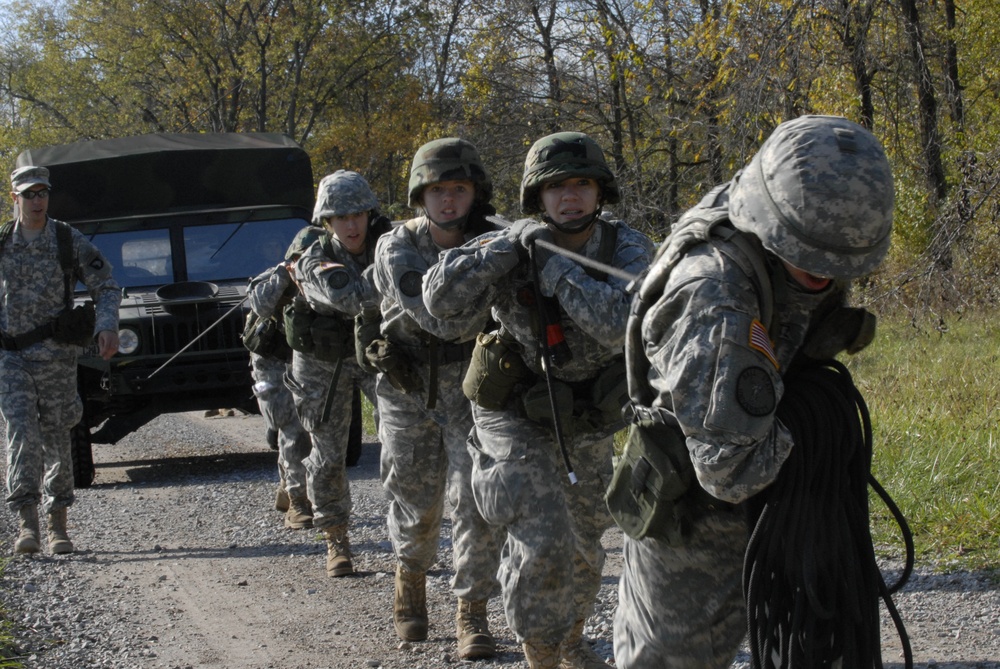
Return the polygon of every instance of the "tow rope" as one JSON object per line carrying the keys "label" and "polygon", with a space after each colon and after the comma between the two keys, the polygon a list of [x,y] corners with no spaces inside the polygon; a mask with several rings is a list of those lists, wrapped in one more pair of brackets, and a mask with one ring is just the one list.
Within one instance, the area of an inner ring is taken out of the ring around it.
{"label": "tow rope", "polygon": [[[832,359],[789,374],[776,416],[789,429],[795,445],[773,485],[748,502],[752,531],[744,563],[743,585],[747,606],[749,645],[753,669],[780,669],[805,667],[882,668],[879,601],[880,597],[894,623],[902,645],[906,669],[913,667],[909,638],[891,595],[904,585],[914,566],[912,534],[897,506],[871,474],[872,430],[868,409],[845,366]],[[906,547],[906,563],[898,582],[888,588],[876,563],[869,522],[868,485],[881,497],[900,527]]]}

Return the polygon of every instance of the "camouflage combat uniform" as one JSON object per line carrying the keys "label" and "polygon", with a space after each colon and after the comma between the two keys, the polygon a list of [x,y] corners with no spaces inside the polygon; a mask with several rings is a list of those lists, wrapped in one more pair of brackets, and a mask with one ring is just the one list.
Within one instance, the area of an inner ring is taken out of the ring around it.
{"label": "camouflage combat uniform", "polygon": [[[743,502],[772,484],[794,446],[789,431],[774,416],[784,391],[783,376],[803,348],[809,328],[827,305],[844,303],[848,279],[873,271],[886,253],[892,214],[891,172],[876,140],[861,128],[842,119],[803,117],[779,127],[754,159],[731,183],[716,188],[674,226],[670,237],[644,283],[629,320],[626,346],[631,404],[659,424],[681,430],[698,484],[714,501],[694,505],[689,528],[677,546],[649,536],[637,541],[626,535],[614,637],[616,665],[626,669],[729,667],[748,628],[741,573],[749,534]],[[737,259],[746,256],[721,243],[696,243],[685,249],[680,241],[694,226],[721,211],[770,271],[774,299],[768,297]],[[782,260],[818,277],[836,277],[817,292],[806,291],[784,267]],[[773,316],[763,316],[764,304],[773,304]]]}
{"label": "camouflage combat uniform", "polygon": [[[296,412],[294,398],[283,381],[289,365],[286,361],[259,355],[251,352],[252,375],[260,390],[255,390],[260,409],[267,425],[276,432],[280,472],[284,487],[289,497],[307,497],[305,459],[309,454],[311,447],[309,435],[302,426]],[[268,318],[274,315],[281,319],[281,308],[287,300],[286,293],[294,285],[285,265],[281,264],[267,270],[251,280],[247,293],[249,306],[260,318]]]}
{"label": "camouflage combat uniform", "polygon": [[[575,623],[581,623],[590,615],[599,586],[605,556],[600,537],[612,523],[602,497],[610,477],[613,433],[621,426],[618,417],[603,425],[565,425],[565,446],[579,482],[571,486],[553,431],[527,418],[517,400],[533,383],[545,383],[539,363],[540,351],[530,269],[519,257],[518,241],[501,232],[483,235],[462,247],[446,251],[424,280],[424,300],[434,314],[462,321],[480,321],[492,309],[493,318],[520,345],[523,361],[537,376],[516,390],[506,409],[495,411],[473,404],[476,430],[470,444],[473,461],[472,483],[478,505],[488,521],[507,530],[507,541],[500,573],[508,622],[519,641],[542,640],[558,647]],[[554,370],[555,378],[583,391],[603,369],[620,362],[630,298],[625,281],[614,277],[594,278],[572,259],[557,254],[547,259],[540,273],[541,294],[558,299],[565,337],[573,360]],[[622,222],[600,223],[579,253],[596,259],[603,238],[614,227],[617,237],[610,265],[636,275],[648,266],[651,256],[651,241]]]}
{"label": "camouflage combat uniform", "polygon": [[[25,506],[41,503],[44,512],[69,507],[75,500],[70,431],[82,418],[82,404],[77,392],[77,366],[78,346],[59,343],[50,338],[20,350],[0,350],[0,409],[7,424],[8,486],[7,504],[14,512]],[[9,336],[21,335],[51,320],[66,307],[63,275],[58,256],[54,219],[49,218],[39,237],[26,244],[17,226],[5,243],[0,262],[0,331]],[[102,330],[118,332],[118,310],[122,294],[111,274],[112,268],[99,250],[77,231],[73,229],[72,237],[76,279],[82,281],[95,303],[96,313],[95,335]]]}
{"label": "camouflage combat uniform", "polygon": [[[487,600],[495,589],[499,549],[495,531],[481,518],[472,495],[469,479],[472,465],[465,445],[472,427],[471,406],[461,389],[474,338],[485,324],[485,318],[440,320],[428,314],[421,297],[421,283],[429,268],[437,262],[440,250],[431,237],[427,217],[419,217],[383,236],[377,246],[374,282],[382,297],[382,337],[401,347],[422,382],[423,389],[409,394],[397,390],[383,373],[378,375],[377,391],[381,421],[379,431],[382,444],[381,479],[390,500],[388,527],[398,562],[409,572],[424,574],[435,562],[446,495],[452,509],[452,540],[455,575],[452,585],[455,596],[469,600]],[[433,346],[428,343],[432,337],[441,340]],[[437,360],[430,363],[428,355],[437,355]]]}

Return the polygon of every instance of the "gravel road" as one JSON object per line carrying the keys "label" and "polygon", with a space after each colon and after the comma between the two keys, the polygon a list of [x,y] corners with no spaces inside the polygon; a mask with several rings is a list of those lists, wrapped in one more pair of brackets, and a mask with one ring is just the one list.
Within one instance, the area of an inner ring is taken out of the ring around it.
{"label": "gravel road", "polygon": [[[277,480],[275,454],[263,445],[263,423],[259,416],[208,417],[191,413],[163,416],[117,445],[95,445],[97,472],[94,487],[79,491],[68,525],[78,551],[70,556],[18,556],[8,562],[0,579],[0,603],[8,613],[25,668],[105,667],[119,669],[247,668],[318,669],[358,668],[419,669],[465,664],[457,658],[454,636],[449,527],[445,524],[437,563],[428,580],[430,639],[422,643],[399,643],[391,622],[394,561],[384,522],[387,504],[378,482],[378,445],[369,437],[360,464],[349,470],[355,509],[350,531],[359,575],[336,580],[324,576],[325,545],[314,530],[285,530],[272,502]],[[967,573],[940,574],[924,565],[895,599],[909,631],[916,667],[1000,669],[1000,598],[996,585],[983,575]],[[607,532],[608,561],[596,611],[586,627],[597,652],[612,663],[611,626],[621,562],[621,534],[616,530]],[[478,666],[527,667],[505,623],[498,598],[490,602],[491,625],[498,636],[500,654]],[[884,666],[903,667],[898,638],[886,617],[883,638]],[[0,547],[9,555],[16,532],[16,518],[7,511],[0,513]],[[749,666],[744,653],[733,667]]]}

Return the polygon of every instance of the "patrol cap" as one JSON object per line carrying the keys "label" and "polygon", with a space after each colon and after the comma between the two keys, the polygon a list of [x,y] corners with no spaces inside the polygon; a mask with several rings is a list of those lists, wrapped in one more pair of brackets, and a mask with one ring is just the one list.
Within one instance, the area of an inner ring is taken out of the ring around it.
{"label": "patrol cap", "polygon": [[473,182],[476,188],[477,202],[488,203],[492,197],[492,183],[476,147],[469,141],[454,137],[434,140],[425,144],[418,149],[413,158],[410,174],[408,194],[408,203],[410,207],[419,206],[421,193],[426,186],[444,181],[461,180],[468,180]]}
{"label": "patrol cap", "polygon": [[734,179],[730,194],[729,215],[734,226],[759,238],[766,249],[798,268],[815,275],[834,278],[854,278],[871,273],[884,259],[890,244],[894,203],[893,176],[883,148],[877,139],[865,128],[844,118],[829,116],[803,116],[779,125],[746,167]]}
{"label": "patrol cap", "polygon": [[338,170],[322,178],[318,186],[312,221],[314,225],[322,225],[322,219],[334,216],[340,216],[374,210],[378,205],[377,199],[364,177],[357,172],[346,170]]}
{"label": "patrol cap", "polygon": [[606,162],[603,151],[596,141],[581,132],[560,132],[543,137],[534,143],[527,154],[521,186],[520,202],[522,212],[528,214],[541,212],[539,194],[543,183],[574,177],[592,178],[600,185],[602,203],[611,205],[620,201],[620,193],[616,178]]}
{"label": "patrol cap", "polygon": [[285,260],[291,260],[296,259],[302,255],[317,239],[324,235],[324,229],[312,224],[301,229],[293,239],[285,254]]}
{"label": "patrol cap", "polygon": [[11,181],[13,192],[19,194],[28,188],[34,185],[42,185],[51,188],[51,184],[49,180],[49,169],[39,166],[25,166],[15,169],[11,174]]}

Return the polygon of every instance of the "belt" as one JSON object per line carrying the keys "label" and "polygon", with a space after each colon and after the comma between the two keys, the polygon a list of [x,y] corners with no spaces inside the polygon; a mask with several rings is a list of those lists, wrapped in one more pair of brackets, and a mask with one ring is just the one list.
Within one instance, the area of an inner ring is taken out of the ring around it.
{"label": "belt", "polygon": [[0,333],[0,349],[4,350],[13,351],[22,350],[53,336],[55,331],[55,322],[51,321],[19,335],[12,336],[6,333]]}
{"label": "belt", "polygon": [[407,345],[405,348],[409,356],[419,363],[428,364],[435,362],[440,365],[458,362],[470,362],[475,345],[475,340],[461,343],[442,342],[433,340],[424,346],[417,347]]}

